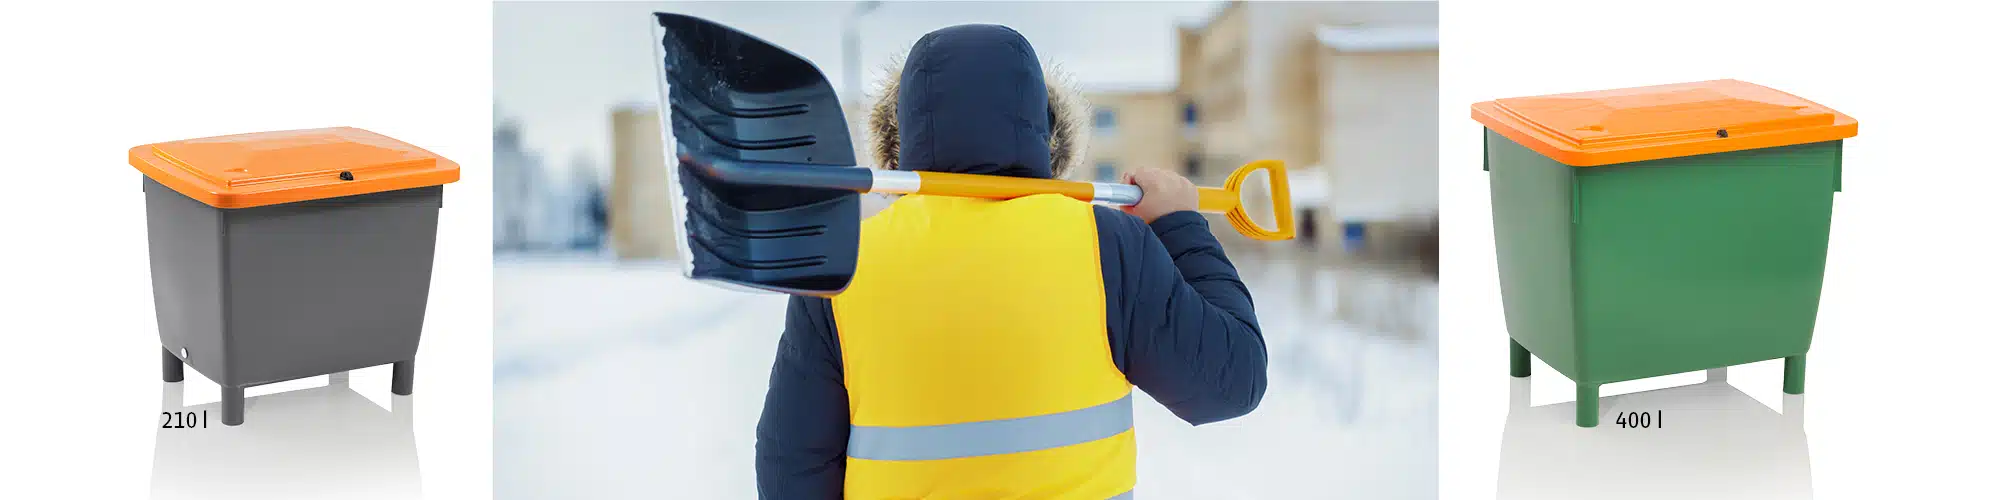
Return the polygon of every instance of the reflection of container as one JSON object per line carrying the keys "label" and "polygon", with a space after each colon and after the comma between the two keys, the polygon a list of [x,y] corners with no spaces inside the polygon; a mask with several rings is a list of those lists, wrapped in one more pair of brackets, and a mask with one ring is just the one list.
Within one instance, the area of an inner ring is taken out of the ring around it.
{"label": "reflection of container", "polygon": [[1609,424],[1604,431],[1578,431],[1570,422],[1569,402],[1529,407],[1531,381],[1516,378],[1510,393],[1513,408],[1508,412],[1500,443],[1496,499],[1501,500],[1593,500],[1611,498],[1622,500],[1744,499],[1777,500],[1813,498],[1811,455],[1803,425],[1806,411],[1803,396],[1784,395],[1778,412],[1730,385],[1719,381],[1608,397],[1607,405],[1627,411],[1651,411],[1659,420],[1644,419],[1646,425],[1625,428]]}
{"label": "reflection of container", "polygon": [[1597,389],[1602,384],[1779,358],[1786,359],[1786,393],[1802,393],[1804,360],[1814,323],[1825,261],[1833,193],[1839,190],[1841,140],[1857,133],[1854,119],[1798,97],[1744,82],[1727,80],[1596,92],[1496,100],[1473,105],[1473,117],[1487,126],[1485,164],[1490,172],[1498,259],[1515,376],[1527,376],[1530,351],[1578,384],[1578,426],[1597,424]]}
{"label": "reflection of container", "polygon": [[[384,408],[348,387],[341,375],[336,374],[329,385],[255,397],[250,402],[258,409],[259,425],[229,428],[162,428],[155,431],[150,500],[268,499],[307,500],[359,499],[378,500],[411,500],[423,498],[418,450],[413,430],[414,408],[410,396],[392,396]],[[163,384],[162,412],[216,413],[218,403],[183,406],[184,384]]]}
{"label": "reflection of container", "polygon": [[129,162],[143,173],[155,305],[163,348],[163,377],[169,382],[181,381],[183,361],[223,387],[223,423],[233,425],[242,423],[243,388],[394,362],[393,393],[410,394],[414,359],[428,294],[442,184],[458,179],[458,166],[428,151],[354,127],[245,134],[146,145],[130,149]]}

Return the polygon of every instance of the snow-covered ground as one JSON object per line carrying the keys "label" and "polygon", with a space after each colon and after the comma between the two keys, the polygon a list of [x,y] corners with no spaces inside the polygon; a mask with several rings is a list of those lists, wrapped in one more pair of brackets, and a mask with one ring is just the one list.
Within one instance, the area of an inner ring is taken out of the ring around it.
{"label": "snow-covered ground", "polygon": [[[671,264],[634,264],[580,258],[500,256],[495,263],[495,490],[501,498],[751,498],[754,433],[783,316],[784,296],[738,293],[684,280]],[[1137,397],[1141,494],[1146,498],[1434,498],[1437,493],[1436,283],[1380,272],[1326,269],[1304,263],[1306,257],[1278,250],[1275,255],[1234,255],[1253,293],[1271,354],[1270,386],[1260,409],[1246,417],[1196,428],[1182,422],[1149,398]]]}

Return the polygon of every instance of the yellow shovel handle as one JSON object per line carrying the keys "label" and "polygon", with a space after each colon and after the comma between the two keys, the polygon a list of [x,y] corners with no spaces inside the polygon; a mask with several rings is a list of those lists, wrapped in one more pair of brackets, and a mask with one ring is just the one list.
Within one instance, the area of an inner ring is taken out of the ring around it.
{"label": "yellow shovel handle", "polygon": [[[1294,217],[1287,174],[1284,162],[1277,160],[1260,160],[1244,165],[1231,173],[1222,189],[1200,187],[1200,211],[1224,213],[1231,224],[1238,232],[1249,238],[1266,241],[1291,240],[1295,234]],[[1277,228],[1264,228],[1257,224],[1244,209],[1241,202],[1242,184],[1249,174],[1258,170],[1267,170],[1273,209]]]}
{"label": "yellow shovel handle", "polygon": [[[1243,235],[1257,240],[1272,241],[1292,239],[1295,232],[1288,179],[1283,161],[1263,160],[1247,164],[1232,172],[1223,188],[1198,187],[1198,211],[1225,214],[1233,227]],[[879,181],[869,192],[910,193],[992,199],[1008,199],[1041,194],[1057,194],[1087,202],[1117,202],[1121,200],[1099,199],[1100,189],[1137,191],[1132,186],[1055,180],[931,172],[898,172],[876,171],[877,179],[897,179],[892,182]],[[1243,208],[1241,201],[1242,184],[1249,174],[1264,169],[1268,174],[1277,228],[1265,228],[1258,225]],[[1136,194],[1122,200],[1125,204],[1138,199]]]}
{"label": "yellow shovel handle", "polygon": [[1198,187],[1198,211],[1209,213],[1225,213],[1241,207],[1240,193],[1221,188],[1207,187]]}

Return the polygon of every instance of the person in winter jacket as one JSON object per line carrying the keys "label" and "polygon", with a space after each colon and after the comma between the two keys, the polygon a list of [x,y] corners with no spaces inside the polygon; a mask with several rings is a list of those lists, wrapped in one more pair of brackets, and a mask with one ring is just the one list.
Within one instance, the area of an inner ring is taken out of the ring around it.
{"label": "person in winter jacket", "polygon": [[[1048,194],[1003,201],[908,195],[863,222],[857,268],[850,286],[832,299],[792,296],[757,431],[756,476],[762,498],[1129,498],[1137,485],[1131,390],[1135,386],[1187,422],[1199,426],[1252,412],[1265,392],[1267,356],[1248,290],[1196,208],[1196,190],[1187,180],[1162,170],[1140,170],[1124,177],[1144,190],[1144,201],[1124,211]],[[963,25],[936,30],[919,39],[874,107],[870,121],[880,168],[1058,179],[1080,158],[1079,100],[1046,77],[1030,43],[1004,25]]]}

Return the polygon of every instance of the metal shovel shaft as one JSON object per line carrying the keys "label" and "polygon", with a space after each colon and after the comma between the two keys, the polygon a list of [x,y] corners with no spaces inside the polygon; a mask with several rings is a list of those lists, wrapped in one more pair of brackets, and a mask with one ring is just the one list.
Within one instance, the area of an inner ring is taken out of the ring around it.
{"label": "metal shovel shaft", "polygon": [[[827,166],[782,162],[695,158],[684,153],[679,159],[702,174],[729,184],[834,189],[866,193],[921,194],[992,199],[1009,199],[1042,194],[1057,194],[1083,201],[1120,206],[1136,205],[1144,196],[1139,186],[1114,183],[1084,182],[936,172],[889,171],[860,168],[831,168]],[[1235,228],[1244,235],[1263,240],[1289,240],[1293,234],[1289,187],[1281,162],[1261,161],[1247,165],[1233,172],[1225,189],[1198,187],[1198,211],[1226,214]],[[1242,208],[1241,197],[1242,184],[1249,173],[1258,170],[1269,171],[1279,228],[1264,228],[1255,223]]]}
{"label": "metal shovel shaft", "polygon": [[[1143,197],[1143,191],[1137,186],[1127,184],[1034,179],[955,173],[877,170],[861,168],[828,168],[824,165],[721,159],[697,159],[683,154],[680,160],[706,176],[731,184],[836,189],[867,193],[906,194],[924,194],[992,199],[1008,199],[1041,194],[1058,194],[1083,201],[1120,206],[1136,205]],[[1203,210],[1220,213],[1234,207],[1235,193],[1213,188],[1201,188],[1215,193],[1203,193]],[[1226,207],[1211,201],[1225,199],[1232,201]]]}

